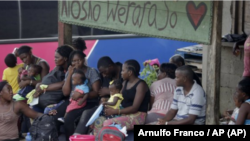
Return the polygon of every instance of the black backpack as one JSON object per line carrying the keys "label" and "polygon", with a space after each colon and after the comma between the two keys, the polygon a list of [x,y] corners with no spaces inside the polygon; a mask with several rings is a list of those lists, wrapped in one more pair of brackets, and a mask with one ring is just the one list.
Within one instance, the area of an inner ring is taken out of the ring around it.
{"label": "black backpack", "polygon": [[56,126],[54,122],[54,120],[53,116],[50,116],[45,114],[35,119],[30,128],[30,134],[32,138],[32,141],[59,141],[58,136],[58,134]]}

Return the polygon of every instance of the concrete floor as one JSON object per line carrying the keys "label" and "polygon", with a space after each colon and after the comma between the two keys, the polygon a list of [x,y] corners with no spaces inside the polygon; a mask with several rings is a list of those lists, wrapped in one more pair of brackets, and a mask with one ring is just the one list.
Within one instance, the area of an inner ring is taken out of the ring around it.
{"label": "concrete floor", "polygon": [[[27,136],[26,135],[26,133],[23,133],[23,137]],[[25,141],[25,137],[24,139],[20,140],[21,141]]]}

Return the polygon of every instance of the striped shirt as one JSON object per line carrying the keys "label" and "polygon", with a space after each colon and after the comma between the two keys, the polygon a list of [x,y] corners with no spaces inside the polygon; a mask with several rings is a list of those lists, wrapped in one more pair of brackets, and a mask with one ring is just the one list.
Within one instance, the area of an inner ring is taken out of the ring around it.
{"label": "striped shirt", "polygon": [[154,82],[150,87],[151,96],[154,97],[154,102],[152,106],[152,109],[147,113],[158,113],[163,115],[167,115],[166,114],[170,108],[171,104],[173,100],[174,92],[175,92],[176,84],[175,79],[167,78],[165,78]]}
{"label": "striped shirt", "polygon": [[203,88],[194,81],[194,83],[190,91],[187,95],[184,95],[183,87],[177,87],[175,90],[173,101],[171,107],[171,109],[178,110],[177,114],[175,118],[175,119],[179,120],[187,118],[190,115],[188,114],[197,115],[197,117],[194,124],[196,124],[200,125],[205,124],[206,112],[206,96],[204,91]]}

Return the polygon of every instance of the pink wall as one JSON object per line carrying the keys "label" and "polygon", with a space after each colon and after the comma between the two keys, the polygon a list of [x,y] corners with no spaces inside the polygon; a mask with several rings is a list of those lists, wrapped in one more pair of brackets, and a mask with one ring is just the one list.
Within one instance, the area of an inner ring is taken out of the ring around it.
{"label": "pink wall", "polygon": [[[1,81],[2,79],[3,70],[7,67],[4,62],[4,59],[8,53],[12,53],[15,47],[19,47],[23,45],[27,45],[33,48],[32,51],[34,55],[40,57],[44,59],[49,63],[50,67],[50,69],[53,69],[55,66],[54,59],[54,55],[55,51],[58,46],[58,42],[41,42],[37,43],[30,43],[12,44],[0,44],[0,77]],[[84,53],[87,55],[88,55],[90,51],[94,44],[95,44],[96,40],[87,40],[86,43],[87,48]],[[21,61],[18,57],[18,63],[21,63]]]}

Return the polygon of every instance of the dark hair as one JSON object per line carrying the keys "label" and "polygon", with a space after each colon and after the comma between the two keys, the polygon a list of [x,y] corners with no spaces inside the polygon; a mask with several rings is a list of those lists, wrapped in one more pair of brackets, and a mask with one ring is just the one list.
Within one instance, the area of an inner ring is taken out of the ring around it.
{"label": "dark hair", "polygon": [[160,70],[161,72],[165,72],[169,78],[174,79],[175,79],[175,72],[177,68],[178,67],[174,64],[170,63],[163,63],[162,65],[161,63]]}
{"label": "dark hair", "polygon": [[181,65],[185,65],[185,61],[182,56],[178,55],[175,55],[170,58],[173,62],[178,63],[180,62],[181,63],[183,64]]}
{"label": "dark hair", "polygon": [[116,89],[121,90],[123,86],[122,87],[122,83],[121,80],[118,79],[114,80],[114,82],[110,85],[114,85]]}
{"label": "dark hair", "polygon": [[107,67],[110,65],[114,65],[115,64],[109,56],[105,56],[101,57],[98,61],[97,67],[100,68],[98,67],[102,67],[101,66],[106,68]]}
{"label": "dark hair", "polygon": [[193,79],[196,80],[197,84],[199,84],[202,88],[202,84],[200,78],[198,76],[194,71],[193,73]]}
{"label": "dark hair", "polygon": [[83,50],[87,49],[85,41],[81,38],[80,37],[76,39],[75,39],[72,44],[75,49],[81,51],[85,51]]}
{"label": "dark hair", "polygon": [[133,59],[129,60],[128,60],[123,64],[127,64],[129,70],[131,70],[135,76],[139,76],[140,68],[140,64],[138,63],[139,62]]}
{"label": "dark hair", "polygon": [[11,68],[15,67],[17,63],[17,59],[15,55],[11,53],[9,54],[5,57],[4,61],[7,66]]}
{"label": "dark hair", "polygon": [[28,67],[30,67],[34,68],[37,73],[40,74],[41,74],[42,70],[42,67],[39,65],[32,64]]}
{"label": "dark hair", "polygon": [[86,56],[82,51],[75,50],[71,52],[69,58],[69,65],[73,64],[72,63],[72,60],[75,55],[77,55],[82,59],[84,60]]}
{"label": "dark hair", "polygon": [[195,73],[189,66],[185,65],[184,66],[178,67],[177,70],[182,71],[184,72],[185,76],[189,78],[190,81],[194,79],[198,85],[199,84],[202,88],[202,86],[201,82],[199,78]]}
{"label": "dark hair", "polygon": [[18,55],[20,55],[24,53],[29,53],[30,52],[32,48],[28,46],[24,45],[25,46],[21,46],[18,50],[17,53],[18,51]]}
{"label": "dark hair", "polygon": [[82,75],[81,76],[81,79],[83,83],[86,79],[85,74],[81,69],[76,69],[75,68],[74,73]]}
{"label": "dark hair", "polygon": [[70,54],[73,50],[73,48],[67,45],[61,45],[63,46],[59,46],[56,50],[56,52],[60,54],[61,56],[66,58],[69,59],[70,55]]}
{"label": "dark hair", "polygon": [[250,96],[250,78],[245,78],[239,82],[238,85],[239,90],[240,90],[245,93],[249,96]]}
{"label": "dark hair", "polygon": [[0,92],[1,92],[3,88],[7,83],[8,85],[8,82],[4,80],[5,81],[1,81],[0,84]]}

